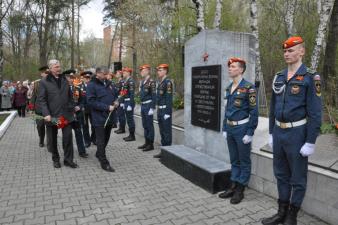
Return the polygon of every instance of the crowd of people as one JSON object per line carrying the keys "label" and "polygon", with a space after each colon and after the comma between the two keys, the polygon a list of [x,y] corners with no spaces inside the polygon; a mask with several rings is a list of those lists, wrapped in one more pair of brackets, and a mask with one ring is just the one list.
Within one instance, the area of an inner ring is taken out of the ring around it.
{"label": "crowd of people", "polygon": [[[79,167],[73,160],[74,156],[73,141],[72,135],[74,130],[77,149],[80,157],[87,158],[88,156],[86,149],[93,144],[97,146],[96,156],[103,170],[111,172],[115,171],[106,156],[106,149],[113,127],[116,134],[126,134],[126,125],[130,134],[122,139],[127,142],[135,141],[135,123],[134,119],[135,97],[135,82],[132,76],[133,69],[125,67],[114,74],[106,67],[96,67],[95,72],[89,71],[78,72],[72,69],[66,70],[61,73],[61,66],[59,60],[50,60],[48,65],[40,68],[41,79],[35,81],[30,104],[34,106],[35,117],[39,138],[39,147],[45,147],[45,136],[47,136],[47,150],[52,153],[53,164],[55,168],[61,168],[60,157],[57,147],[57,137],[58,129],[62,129],[62,145],[64,152],[64,165],[73,168]],[[158,76],[157,84],[151,77],[151,66],[146,64],[139,67],[141,77],[140,88],[141,111],[145,140],[144,144],[138,147],[144,151],[154,150],[154,135],[153,115],[157,106],[157,112],[162,146],[171,145],[172,83],[168,77],[169,65],[161,64],[156,68]],[[160,158],[161,154],[155,154],[154,158]]]}
{"label": "crowd of people", "polygon": [[26,112],[30,110],[29,107],[29,103],[31,99],[34,87],[34,82],[30,82],[27,80],[25,81],[16,81],[18,82],[3,81],[2,86],[0,89],[0,93],[1,97],[0,99],[1,103],[1,110],[4,111],[8,111],[12,109],[17,109],[19,117],[24,117],[26,116]]}

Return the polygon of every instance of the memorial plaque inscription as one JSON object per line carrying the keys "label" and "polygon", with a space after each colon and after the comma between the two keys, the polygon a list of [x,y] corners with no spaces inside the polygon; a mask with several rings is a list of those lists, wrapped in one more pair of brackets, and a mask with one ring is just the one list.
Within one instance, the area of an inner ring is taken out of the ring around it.
{"label": "memorial plaque inscription", "polygon": [[221,83],[222,79],[221,72],[221,65],[211,65],[213,66],[208,66],[192,67],[192,84],[191,119],[191,124],[197,126],[216,131],[220,131],[220,119],[221,91]]}

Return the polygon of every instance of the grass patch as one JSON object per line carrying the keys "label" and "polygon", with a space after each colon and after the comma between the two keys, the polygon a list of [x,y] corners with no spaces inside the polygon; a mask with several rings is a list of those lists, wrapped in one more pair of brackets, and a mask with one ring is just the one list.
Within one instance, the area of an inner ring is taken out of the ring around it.
{"label": "grass patch", "polygon": [[0,125],[3,123],[10,114],[0,114]]}

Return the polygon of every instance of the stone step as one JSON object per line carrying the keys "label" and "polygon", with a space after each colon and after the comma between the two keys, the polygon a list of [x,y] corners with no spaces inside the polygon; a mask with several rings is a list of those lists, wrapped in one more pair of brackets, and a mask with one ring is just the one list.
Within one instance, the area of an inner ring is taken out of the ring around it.
{"label": "stone step", "polygon": [[230,185],[230,178],[231,166],[225,162],[219,160],[209,156],[194,149],[183,145],[175,145],[171,146],[161,146],[161,162],[166,166],[190,181],[195,184],[201,187],[211,193],[215,193],[223,190]]}

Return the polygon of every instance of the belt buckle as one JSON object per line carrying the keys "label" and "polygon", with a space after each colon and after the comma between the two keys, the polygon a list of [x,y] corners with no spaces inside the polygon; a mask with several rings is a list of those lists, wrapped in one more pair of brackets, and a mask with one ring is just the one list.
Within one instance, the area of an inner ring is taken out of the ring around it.
{"label": "belt buckle", "polygon": [[234,122],[233,121],[229,121],[228,119],[228,123],[230,126],[234,126]]}
{"label": "belt buckle", "polygon": [[280,122],[280,128],[285,129],[287,128],[287,123]]}

